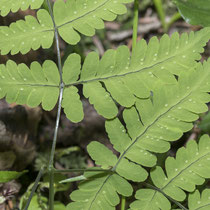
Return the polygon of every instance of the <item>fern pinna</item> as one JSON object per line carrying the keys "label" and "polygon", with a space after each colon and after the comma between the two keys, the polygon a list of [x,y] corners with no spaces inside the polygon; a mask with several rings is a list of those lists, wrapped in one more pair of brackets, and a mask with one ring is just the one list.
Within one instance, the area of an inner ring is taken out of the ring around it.
{"label": "fern pinna", "polygon": [[[203,63],[198,62],[201,58],[200,54],[210,37],[210,28],[207,27],[197,32],[185,33],[180,36],[177,32],[169,36],[164,34],[160,40],[154,36],[148,43],[144,40],[139,41],[131,54],[127,46],[122,46],[115,50],[107,50],[101,59],[96,52],[89,53],[82,65],[80,56],[76,54],[69,55],[61,69],[53,61],[47,60],[41,65],[37,62],[33,62],[28,68],[25,64],[17,64],[10,60],[4,65],[0,64],[0,98],[5,98],[9,103],[26,104],[34,108],[40,104],[46,110],[52,110],[59,98],[67,118],[73,122],[79,122],[84,118],[83,106],[78,93],[78,85],[82,86],[84,95],[95,108],[99,114],[106,118],[106,130],[114,149],[118,152],[119,156],[114,155],[112,151],[96,141],[91,142],[86,149],[98,167],[88,170],[84,174],[85,180],[79,184],[79,189],[71,193],[72,202],[65,208],[75,210],[85,210],[114,209],[120,202],[119,194],[129,198],[133,193],[133,188],[130,182],[145,182],[150,177],[151,181],[146,182],[147,187],[136,192],[136,200],[130,204],[130,209],[170,210],[172,201],[181,209],[187,209],[180,203],[186,199],[185,191],[189,192],[188,203],[189,210],[209,208],[210,202],[210,193],[208,189],[204,190],[201,195],[196,189],[196,185],[202,185],[205,179],[209,178],[210,140],[208,136],[202,136],[198,144],[194,141],[190,141],[185,148],[179,149],[175,158],[170,157],[166,159],[165,170],[158,166],[156,154],[167,152],[170,148],[170,142],[178,140],[182,135],[193,127],[193,122],[198,119],[200,113],[208,111],[206,103],[210,102],[210,60]],[[54,3],[52,12],[50,2],[48,1],[49,11],[42,9],[37,10],[37,17],[29,16],[10,25],[0,27],[0,50],[2,55],[8,54],[27,53],[30,49],[48,48],[52,46],[54,37],[56,39],[58,55],[58,63],[60,63],[58,34],[69,44],[77,44],[80,40],[80,34],[91,36],[95,34],[95,29],[104,29],[104,21],[113,21],[117,15],[127,13],[125,5],[133,0],[98,0],[94,1],[82,0],[58,0]],[[11,0],[0,2],[0,14],[5,17],[9,11],[15,12],[19,9],[38,9],[44,1],[38,0]],[[118,112],[117,103],[124,107],[123,116],[123,123],[117,116]],[[60,109],[58,112],[58,126]],[[54,187],[51,182],[50,189]],[[53,209],[51,203],[49,209]]]}

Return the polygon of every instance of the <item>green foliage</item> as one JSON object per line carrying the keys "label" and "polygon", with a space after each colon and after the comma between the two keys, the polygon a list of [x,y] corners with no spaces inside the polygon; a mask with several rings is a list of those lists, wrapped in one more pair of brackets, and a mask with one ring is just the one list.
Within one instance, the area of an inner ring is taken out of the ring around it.
{"label": "green foliage", "polygon": [[0,91],[0,99],[6,96],[6,100],[10,103],[15,102],[19,104],[27,104],[32,107],[37,107],[42,101],[42,107],[46,110],[51,110],[55,105],[57,101],[59,93],[59,84],[60,82],[59,75],[56,64],[49,60],[44,62],[43,67],[37,62],[32,62],[30,69],[24,64],[17,65],[14,61],[9,60],[6,65],[0,64],[0,82],[1,86]]}
{"label": "green foliage", "polygon": [[24,174],[28,172],[26,170],[21,172],[11,171],[0,171],[0,183],[5,183],[18,178]]}
{"label": "green foliage", "polygon": [[52,30],[53,24],[51,19],[50,16],[46,10],[44,10],[40,9],[37,13],[37,19],[34,17],[29,15],[25,17],[25,20],[19,20],[15,23],[11,23],[9,27],[5,26],[0,26],[0,46],[1,54],[4,55],[8,54],[11,50],[11,55],[19,53],[20,51],[23,55],[30,51],[30,49],[36,50],[41,46],[44,48],[50,48],[53,42],[54,34]]}
{"label": "green foliage", "polygon": [[[78,107],[76,115],[73,107],[66,110],[67,117],[71,120],[78,122],[83,118],[82,105],[79,105],[79,96],[76,96],[77,92],[73,86],[74,85],[83,84],[83,93],[86,98],[89,98],[90,103],[93,104],[98,113],[109,119],[114,117],[117,115],[118,111],[114,101],[116,101],[124,107],[131,107],[138,100],[137,97],[142,98],[148,98],[152,89],[152,85],[158,78],[169,84],[175,83],[176,80],[173,74],[180,75],[181,72],[186,71],[196,65],[195,60],[201,59],[199,53],[203,51],[202,47],[210,37],[210,31],[208,27],[196,33],[191,32],[190,35],[184,34],[179,38],[178,34],[174,33],[170,40],[167,35],[164,35],[159,42],[157,38],[153,37],[147,45],[145,40],[142,40],[138,43],[131,56],[127,46],[122,46],[115,50],[108,50],[100,60],[95,52],[88,54],[80,73],[79,56],[71,55],[69,57],[64,65],[63,74],[64,80],[67,90],[69,87],[74,94],[72,100]],[[70,64],[75,67],[73,72],[71,69]],[[70,103],[68,99],[68,107]]]}
{"label": "green foliage", "polygon": [[[34,196],[32,198],[30,206],[29,205],[28,210],[46,210],[48,209],[47,204],[48,201],[47,198],[38,194],[34,194]],[[63,204],[59,202],[55,202],[54,205],[54,209],[57,210],[64,210],[66,209],[64,205]],[[23,197],[22,197],[20,205],[21,209],[23,209],[24,205],[23,206],[24,202],[24,201]]]}
{"label": "green foliage", "polygon": [[[184,71],[188,71],[196,65],[196,60],[200,59],[200,53],[203,52],[203,48],[210,36],[210,28],[206,28],[196,33],[192,32],[188,35],[185,33],[179,38],[178,33],[174,33],[170,39],[166,34],[159,40],[154,36],[147,45],[145,39],[138,42],[131,56],[129,50],[126,46],[122,46],[115,50],[108,50],[100,60],[98,55],[94,52],[88,54],[81,68],[81,60],[80,56],[76,54],[72,54],[66,59],[63,69],[63,78],[65,85],[62,105],[67,116],[72,122],[80,122],[84,117],[82,104],[76,85],[83,84],[83,93],[86,98],[89,98],[90,103],[93,104],[98,113],[108,119],[114,118],[118,112],[115,101],[125,107],[130,107],[138,101],[138,98],[148,98],[155,82],[159,79],[168,84],[172,84],[177,83],[174,75],[179,75]],[[27,81],[23,81],[22,71],[20,67],[19,73],[13,70],[18,67],[9,68],[10,60],[6,68],[2,65],[0,71],[2,83],[5,87],[20,87],[18,88],[5,90],[2,88],[0,98],[6,95],[6,99],[9,103],[14,102],[21,104],[25,103],[32,107],[36,106],[41,102],[44,109],[49,110],[53,108],[58,98],[59,86],[59,75],[56,69],[55,64],[49,61],[45,62],[42,67],[33,68],[38,63],[32,63],[32,71],[25,71],[25,67],[23,72],[27,72],[27,76],[34,74],[38,77],[35,81],[32,77]],[[18,78],[22,82],[17,82]],[[9,78],[6,81],[4,77]],[[22,64],[18,66],[26,66]],[[50,81],[47,77],[51,77]],[[42,93],[37,95],[37,92]],[[52,71],[50,68],[52,65]]]}
{"label": "green foliage", "polygon": [[[43,205],[46,206],[47,200],[45,197],[39,197],[39,195],[35,194],[32,199],[31,201],[31,205],[29,206],[28,210],[42,210],[47,208],[43,208]],[[42,206],[40,205],[40,201],[42,202]],[[22,207],[22,204],[21,205]]]}
{"label": "green foliage", "polygon": [[127,10],[124,4],[129,3],[134,1],[132,0],[104,0],[88,1],[84,0],[78,1],[67,1],[65,4],[63,0],[57,0],[54,5],[54,14],[55,20],[60,36],[68,43],[73,45],[77,44],[80,40],[80,36],[78,32],[87,36],[93,36],[95,33],[95,29],[104,29],[104,24],[103,20],[109,21],[113,21],[118,15],[125,14]]}
{"label": "green foliage", "polygon": [[[28,210],[48,210],[49,208],[48,204],[48,200],[45,195],[44,191],[49,188],[49,177],[47,173],[43,178],[43,181],[40,181],[38,184],[37,191],[33,196],[29,208],[28,206]],[[54,177],[54,187],[55,193],[62,191],[66,191],[69,187],[69,183],[64,185],[59,182],[65,178],[66,178],[64,175],[60,174],[55,174]],[[31,183],[28,187],[26,191],[21,197],[19,207],[20,205],[20,209],[25,209],[26,204],[30,196],[34,183]],[[54,209],[57,210],[65,209],[65,207],[61,202],[55,201],[54,204]]]}
{"label": "green foliage", "polygon": [[201,131],[209,134],[210,132],[210,112],[209,112],[203,117],[202,121],[198,124],[198,126],[201,130]]}
{"label": "green foliage", "polygon": [[43,0],[1,0],[0,5],[0,15],[2,16],[6,16],[10,11],[14,13],[18,11],[19,9],[23,10],[27,10],[30,6],[32,10],[33,9],[39,9],[43,2]]}
{"label": "green foliage", "polygon": [[[120,202],[119,194],[126,198],[132,195],[133,189],[129,181],[136,182],[145,182],[149,177],[155,186],[147,184],[151,189],[146,188],[137,190],[136,199],[130,206],[131,209],[137,209],[166,210],[171,209],[171,200],[181,207],[180,201],[184,201],[186,197],[186,192],[190,193],[189,198],[189,209],[197,209],[208,205],[209,191],[204,189],[201,199],[195,185],[202,185],[210,173],[209,163],[210,155],[210,140],[208,136],[203,136],[198,144],[194,141],[190,141],[185,148],[179,149],[175,158],[167,157],[165,165],[165,170],[158,166],[156,153],[166,153],[170,148],[170,142],[178,140],[183,134],[191,129],[201,113],[208,111],[206,103],[210,103],[210,59],[202,64],[198,62],[210,37],[210,28],[205,28],[197,32],[185,33],[180,36],[177,32],[169,36],[164,34],[160,40],[156,37],[152,37],[148,44],[143,39],[137,43],[131,54],[127,46],[121,46],[116,50],[108,50],[100,59],[98,54],[94,52],[89,53],[81,66],[81,57],[77,54],[72,54],[68,56],[59,74],[58,68],[54,62],[47,60],[41,65],[37,62],[33,62],[29,68],[24,64],[17,64],[10,60],[4,65],[0,64],[0,98],[5,98],[9,103],[26,104],[32,107],[42,104],[43,109],[52,110],[58,100],[59,94],[62,94],[62,106],[67,117],[73,122],[79,122],[84,118],[83,105],[78,92],[78,86],[82,86],[83,94],[95,108],[99,114],[108,119],[105,124],[106,130],[114,151],[110,150],[104,145],[96,141],[91,142],[87,148],[89,154],[98,167],[88,171],[83,175],[68,179],[62,176],[55,176],[55,183],[49,184],[49,177],[54,177],[54,171],[50,171],[50,176],[46,176],[43,183],[36,179],[36,184],[40,187],[38,193],[33,196],[31,208],[40,209],[44,203],[45,209],[47,200],[42,197],[40,188],[50,188],[52,199],[52,185],[58,191],[65,190],[68,185],[64,186],[61,182],[82,180],[79,185],[79,189],[72,192],[70,197],[72,202],[65,208],[75,210],[97,210],[101,209],[114,210]],[[27,15],[24,20],[20,20],[7,26],[0,26],[0,50],[2,55],[20,53],[25,54],[31,49],[35,50],[40,47],[47,48],[51,47],[54,37],[58,40],[57,31],[63,40],[70,44],[77,44],[80,40],[80,34],[91,36],[95,34],[95,30],[104,28],[104,20],[113,21],[118,15],[126,13],[125,4],[134,0],[98,0],[94,1],[78,0],[57,0],[53,7],[54,18],[45,10],[41,9],[37,11],[37,18]],[[23,1],[9,1],[4,4],[0,3],[1,15],[6,15],[11,9],[12,13],[18,9],[37,8],[44,2],[37,0]],[[2,172],[5,177],[3,182],[8,181],[22,174],[15,172]],[[123,106],[122,119],[117,117],[118,109],[116,104]],[[63,209],[64,205],[54,203],[55,209]],[[26,197],[28,198],[32,187],[31,185]],[[50,202],[49,208],[53,208],[53,202]],[[52,153],[52,158],[55,152],[53,146]],[[24,196],[24,205],[26,201]]]}
{"label": "green foliage", "polygon": [[177,12],[173,14],[169,21],[166,21],[166,12],[164,6],[166,7],[168,6],[168,2],[167,1],[159,0],[153,0],[153,3],[155,7],[161,22],[163,29],[164,32],[167,32],[170,26],[171,25],[177,20],[181,17],[179,13]]}
{"label": "green foliage", "polygon": [[210,189],[206,189],[202,191],[202,193],[201,195],[197,189],[194,193],[193,193],[189,195],[188,202],[188,206],[190,210],[196,210],[200,209],[204,210],[208,210],[210,206]]}
{"label": "green foliage", "polygon": [[[137,182],[145,181],[148,175],[146,170],[140,166],[152,167],[156,165],[156,156],[152,153],[162,153],[167,152],[170,148],[170,142],[178,139],[182,136],[184,132],[188,131],[193,127],[192,122],[197,119],[199,113],[206,112],[209,108],[204,104],[210,102],[210,97],[208,93],[210,90],[210,86],[209,82],[210,78],[210,60],[202,65],[200,64],[195,68],[182,73],[177,83],[164,85],[159,80],[154,86],[152,99],[136,99],[135,106],[124,110],[123,116],[126,127],[116,118],[106,122],[106,129],[111,142],[115,150],[121,153],[118,159],[114,154],[103,145],[97,142],[91,142],[88,146],[88,152],[95,162],[103,168],[111,168],[111,172],[115,172],[123,178]],[[96,185],[97,189],[94,194],[95,202],[91,201],[91,207],[89,203],[87,209],[100,209],[100,205],[97,205],[97,200],[101,194],[102,188],[98,188],[100,182],[105,187],[112,175],[108,175],[102,179],[97,179]],[[205,168],[208,163],[201,162],[201,154],[206,158],[206,153],[210,150],[202,152],[202,149],[200,155],[194,157],[199,158],[199,164],[203,165],[206,173],[200,168],[200,173],[206,178],[208,178],[208,170]],[[182,190],[180,199],[178,189],[174,188],[171,193],[170,185],[164,192],[175,199],[172,192],[176,195],[179,201],[185,199]],[[175,173],[180,172],[180,166],[173,162],[169,157],[166,162],[166,167],[175,167]],[[151,173],[152,179],[161,175],[162,171],[157,167],[156,172]],[[201,138],[200,145],[205,143],[206,149],[210,142],[205,142],[210,139],[206,137],[202,140]],[[172,179],[175,175],[170,173],[173,169],[170,168],[170,171],[167,171],[168,179]],[[77,201],[75,205],[81,205],[81,199],[75,198],[72,200]],[[204,180],[200,178],[195,184],[202,184]],[[188,165],[191,164],[189,154],[186,158]],[[194,190],[193,186],[188,184],[188,191]],[[162,195],[158,194],[154,201],[163,197]],[[193,148],[189,145],[188,151],[192,152]],[[182,150],[177,153],[177,158],[180,158],[180,154]],[[148,192],[149,197],[155,197]],[[111,209],[111,206],[106,206],[106,209]],[[81,194],[84,196],[85,192],[80,191]],[[166,201],[163,205],[169,206]],[[90,183],[94,186],[94,181]],[[159,183],[158,187],[163,187]],[[86,194],[90,194],[87,190]],[[155,180],[155,184],[158,182]],[[166,184],[169,182],[163,182]]]}
{"label": "green foliage", "polygon": [[[124,14],[127,10],[124,4],[132,2],[134,0],[104,0],[90,1],[82,0],[80,1],[68,0],[65,4],[63,0],[57,0],[54,6],[54,11],[55,21],[60,35],[68,44],[76,44],[80,41],[80,37],[79,33],[89,36],[93,36],[95,33],[95,29],[100,29],[104,28],[104,20],[112,21],[116,18],[118,14]],[[11,50],[11,54],[16,54],[20,52],[25,55],[30,49],[37,50],[40,46],[45,49],[50,48],[53,42],[54,34],[54,29],[53,22],[49,14],[46,10],[41,9],[37,13],[37,19],[30,15],[25,17],[25,20],[19,20],[15,23],[11,23],[9,27],[5,26],[0,26],[0,50],[2,55],[7,55]],[[0,5],[0,11],[3,10],[5,16],[7,13],[2,9],[7,8],[7,11],[11,5],[15,4],[14,9],[16,12],[18,5],[28,5],[33,2],[30,0],[25,1],[23,0],[9,0],[5,7],[5,0]],[[40,0],[34,0],[34,7],[40,5]],[[26,7],[22,6],[21,8],[25,9]]]}
{"label": "green foliage", "polygon": [[66,209],[70,210],[83,209],[83,210],[90,209],[105,209],[109,210],[110,209],[114,210],[116,205],[119,204],[120,200],[118,194],[116,193],[118,193],[125,196],[131,196],[133,191],[131,185],[124,179],[120,176],[116,174],[100,172],[85,172],[84,176],[88,179],[87,180],[80,183],[79,188],[79,190],[74,191],[71,195],[72,200],[78,202],[73,202],[68,205]]}
{"label": "green foliage", "polygon": [[[153,169],[150,174],[152,181],[159,191],[151,189],[141,189],[137,191],[135,196],[138,200],[133,202],[130,206],[132,210],[138,210],[140,205],[144,210],[148,209],[153,210],[159,209],[166,210],[170,210],[171,206],[169,201],[165,196],[165,199],[163,193],[173,199],[177,201],[184,201],[186,198],[186,192],[194,192],[196,185],[200,185],[204,183],[205,179],[210,178],[210,169],[209,165],[210,159],[210,140],[209,136],[205,135],[201,137],[198,145],[194,140],[187,143],[186,148],[183,147],[178,150],[176,154],[176,159],[172,157],[167,157],[165,164],[166,176],[162,168],[158,166]],[[190,196],[189,199],[190,200],[189,205],[190,209],[196,209],[196,206],[200,206],[203,204],[197,202],[200,198],[193,198],[198,196],[196,191],[195,195]],[[204,201],[208,202],[208,199]],[[194,204],[197,203],[197,205]]]}
{"label": "green foliage", "polygon": [[210,0],[186,0],[188,1],[180,0],[173,0],[177,7],[178,7],[179,11],[182,16],[186,21],[187,22],[193,25],[210,26]]}

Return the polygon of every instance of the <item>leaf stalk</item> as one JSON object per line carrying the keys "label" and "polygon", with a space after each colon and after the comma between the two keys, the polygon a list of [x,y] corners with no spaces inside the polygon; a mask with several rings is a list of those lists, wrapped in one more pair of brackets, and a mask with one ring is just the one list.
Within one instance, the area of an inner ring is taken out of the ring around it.
{"label": "leaf stalk", "polygon": [[134,3],[134,13],[133,26],[133,30],[132,45],[132,51],[135,47],[137,42],[138,29],[138,25],[139,9],[139,0],[135,0]]}
{"label": "leaf stalk", "polygon": [[44,167],[42,167],[39,172],[34,184],[31,191],[30,195],[28,199],[25,208],[24,206],[24,210],[27,210],[29,206],[35,192],[38,186],[40,180],[42,176],[44,171]]}
{"label": "leaf stalk", "polygon": [[112,172],[113,173],[111,170],[107,169],[93,169],[89,168],[91,169],[71,169],[57,170],[55,168],[54,173],[62,173],[77,172],[81,172],[94,171],[92,172],[96,171],[107,172]]}
{"label": "leaf stalk", "polygon": [[49,189],[49,210],[53,210],[54,208],[54,158],[55,152],[59,126],[61,113],[62,103],[63,93],[64,89],[64,85],[62,75],[61,52],[60,54],[60,52],[59,37],[57,27],[54,18],[52,8],[50,0],[47,0],[47,3],[52,21],[53,21],[55,37],[56,46],[57,54],[58,66],[60,77],[60,89],[58,107],[56,121],[55,129],[54,133],[53,140],[50,157],[48,169],[50,178]]}
{"label": "leaf stalk", "polygon": [[122,196],[121,201],[121,210],[125,210],[126,199],[125,196]]}
{"label": "leaf stalk", "polygon": [[162,190],[148,183],[145,183],[146,186],[152,189],[161,193],[172,202],[174,203],[179,207],[184,210],[189,210],[186,208],[180,203],[169,196],[165,194]]}

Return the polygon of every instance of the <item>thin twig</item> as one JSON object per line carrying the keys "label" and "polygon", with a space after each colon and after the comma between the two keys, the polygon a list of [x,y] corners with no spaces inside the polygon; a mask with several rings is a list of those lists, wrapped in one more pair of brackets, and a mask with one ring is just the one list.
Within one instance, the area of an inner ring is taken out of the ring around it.
{"label": "thin twig", "polygon": [[57,29],[53,14],[51,5],[50,0],[47,0],[48,7],[49,9],[50,15],[52,19],[54,27],[55,38],[56,44],[57,53],[58,67],[60,75],[60,92],[58,105],[58,109],[57,113],[55,129],[54,133],[53,140],[50,157],[49,165],[48,169],[50,176],[49,195],[49,209],[52,210],[54,209],[54,165],[54,157],[56,146],[58,131],[60,119],[61,111],[62,106],[61,105],[63,96],[64,86],[63,80],[62,77],[62,71],[61,56],[59,42],[59,38]]}
{"label": "thin twig", "polygon": [[125,210],[126,199],[125,196],[122,196],[121,199],[121,210]]}
{"label": "thin twig", "polygon": [[139,5],[139,0],[135,0],[134,5],[134,14],[133,27],[133,31],[132,46],[132,50],[135,48],[137,40],[138,26],[138,19],[139,13],[138,11],[139,7],[138,9]]}
{"label": "thin twig", "polygon": [[60,81],[61,85],[63,83],[62,74],[62,70],[61,57],[60,48],[59,41],[59,37],[57,28],[54,18],[51,5],[50,0],[47,0],[47,2],[49,9],[51,18],[53,22],[54,28],[55,37],[56,45],[57,54],[58,66],[59,71],[60,75]]}
{"label": "thin twig", "polygon": [[31,191],[30,195],[28,199],[25,208],[24,206],[24,210],[27,210],[29,206],[33,196],[36,190],[38,185],[43,173],[44,169],[45,168],[41,168],[36,179]]}
{"label": "thin twig", "polygon": [[94,173],[94,171],[109,172],[113,173],[111,170],[107,169],[93,169],[89,168],[91,169],[71,169],[57,170],[55,168],[54,173],[61,173],[76,172],[82,172],[93,171]]}

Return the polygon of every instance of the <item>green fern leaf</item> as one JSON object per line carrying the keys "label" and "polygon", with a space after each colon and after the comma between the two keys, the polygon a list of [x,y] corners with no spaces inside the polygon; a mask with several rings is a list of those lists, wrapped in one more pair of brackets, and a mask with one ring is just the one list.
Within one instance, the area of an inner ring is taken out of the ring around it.
{"label": "green fern leaf", "polygon": [[95,29],[100,29],[104,28],[104,24],[103,20],[109,21],[113,21],[118,15],[125,14],[127,10],[124,4],[129,3],[134,1],[132,0],[101,0],[89,1],[83,0],[79,1],[71,0],[67,0],[65,4],[63,0],[57,0],[54,5],[54,14],[55,20],[60,36],[68,43],[74,45],[80,41],[80,37],[79,33],[83,34],[87,36],[93,36],[95,33]]}
{"label": "green fern leaf", "polygon": [[[209,103],[210,99],[208,92],[210,92],[210,60],[203,65],[199,64],[195,70],[189,70],[180,75],[178,82],[176,84],[164,85],[159,81],[156,85],[153,91],[153,100],[149,99],[138,99],[133,107],[124,110],[123,115],[126,129],[118,118],[106,121],[106,130],[115,150],[121,153],[118,158],[102,145],[99,143],[93,142],[88,145],[88,151],[91,157],[103,168],[111,168],[111,171],[128,180],[139,182],[144,181],[147,177],[147,171],[141,166],[152,167],[156,165],[156,157],[152,152],[159,153],[167,152],[170,147],[169,142],[177,140],[187,131],[193,127],[192,122],[197,119],[199,113],[206,112],[208,108],[205,103]],[[209,170],[204,170],[198,165],[205,166],[202,161],[206,161],[206,152],[210,155],[209,151],[204,150],[210,143],[209,138],[204,137],[200,142],[198,156],[194,155],[197,151],[190,146],[192,143],[188,145],[188,151],[196,151],[192,154],[192,158],[196,158],[205,157],[205,160],[199,159],[199,163],[195,162],[196,167],[192,169],[204,177],[210,177]],[[187,183],[186,187],[183,183],[183,189],[193,192],[195,184],[202,184],[204,179],[196,176],[194,185]],[[184,199],[185,195],[183,191],[174,194],[181,197],[173,197],[170,187],[165,193],[171,193],[169,195],[178,200]],[[169,164],[167,159],[166,167],[171,166],[178,170],[171,170],[177,174],[181,169],[174,163]],[[169,203],[163,198],[164,203],[160,204],[158,208],[154,207],[155,210],[162,207],[168,210]],[[169,174],[168,180],[162,179],[165,183],[169,183],[174,174]],[[160,193],[158,193],[155,202],[163,197]],[[163,174],[159,173],[155,175],[151,178],[157,177],[161,178]],[[157,192],[148,191],[149,197],[153,198],[152,194]],[[103,180],[104,185],[109,180],[109,176]],[[98,188],[95,199],[102,191]],[[183,152],[181,149],[176,155],[179,157]],[[76,205],[80,205],[80,201],[75,199]],[[178,163],[183,164],[183,160],[177,159]],[[191,164],[190,156],[188,161],[185,165]],[[144,206],[147,206],[145,199]],[[95,202],[91,205],[97,205]],[[158,188],[157,182],[155,184]],[[180,188],[174,188],[177,190]]]}
{"label": "green fern leaf", "polygon": [[[130,107],[135,104],[138,98],[146,98],[150,97],[150,92],[153,88],[153,84],[160,79],[165,83],[170,84],[175,84],[176,82],[174,75],[179,75],[183,72],[186,72],[195,67],[197,63],[196,60],[200,59],[200,53],[203,52],[203,47],[210,37],[210,28],[206,28],[196,33],[184,34],[179,38],[179,35],[176,33],[172,35],[171,39],[166,35],[163,36],[160,41],[155,37],[151,39],[148,45],[147,45],[145,40],[142,40],[138,43],[131,57],[129,50],[126,46],[122,46],[115,50],[110,50],[106,51],[103,57],[99,61],[99,56],[94,52],[88,54],[81,69],[79,55],[70,55],[69,57],[64,65],[63,76],[66,88],[70,88],[73,86],[83,84],[83,93],[86,98],[89,98],[90,103],[93,104],[98,113],[108,119],[114,118],[119,113],[114,101],[125,107]],[[81,118],[73,119],[74,121],[81,121],[83,115],[81,106],[80,104],[79,114]],[[70,120],[74,112],[69,109],[66,113]],[[77,100],[78,101],[79,95],[76,96]],[[75,57],[76,61],[72,58]],[[72,66],[74,66],[74,71]]]}
{"label": "green fern leaf", "polygon": [[0,183],[4,183],[9,182],[13,180],[18,178],[29,171],[25,170],[21,172],[13,171],[0,171]]}
{"label": "green fern leaf", "polygon": [[0,15],[2,16],[6,16],[10,11],[14,13],[18,11],[19,9],[23,10],[27,10],[30,6],[32,10],[33,9],[38,9],[43,4],[43,0],[1,0],[0,5]]}
{"label": "green fern leaf", "polygon": [[43,109],[47,110],[51,110],[55,105],[58,99],[60,78],[56,64],[51,61],[45,61],[42,67],[38,62],[33,62],[31,65],[30,70],[25,64],[21,64],[17,65],[14,61],[9,60],[6,65],[0,64],[0,98],[6,97],[7,102],[11,103],[15,102],[18,104],[26,104],[32,107],[37,107],[41,102]]}
{"label": "green fern leaf", "polygon": [[198,190],[197,190],[191,194],[189,194],[188,203],[189,210],[198,210],[200,209],[205,210],[209,210],[210,208],[210,189],[205,189],[204,191],[203,189],[201,196],[200,194]]}
{"label": "green fern leaf", "polygon": [[[167,157],[165,164],[166,176],[162,168],[158,166],[153,170],[151,172],[151,178],[155,186],[168,196],[177,201],[183,201],[186,197],[185,191],[189,192],[193,192],[195,190],[195,186],[203,184],[206,178],[210,178],[210,169],[209,165],[210,159],[210,140],[209,136],[205,135],[201,137],[198,145],[195,141],[189,141],[185,149],[184,146],[178,150],[176,154],[176,159],[172,157]],[[153,210],[159,209],[166,210],[170,210],[170,203],[165,197],[163,200],[161,193],[157,191],[149,189],[138,190],[135,198],[139,199],[130,205],[131,209],[134,210],[141,209],[137,207],[143,205],[145,206],[144,210],[148,209]],[[190,196],[189,200],[189,204],[190,209],[197,209],[196,206],[202,206],[200,201],[195,205],[194,205],[199,199],[194,199],[194,197]],[[151,195],[146,198],[140,196],[145,193]],[[198,198],[197,193],[194,196]],[[206,202],[210,203],[207,199]]]}
{"label": "green fern leaf", "polygon": [[31,49],[35,50],[39,48],[41,46],[44,48],[48,48],[52,45],[54,36],[54,33],[52,29],[53,28],[53,24],[49,13],[45,10],[40,9],[37,14],[37,20],[35,17],[31,16],[27,16],[26,15],[25,20],[19,20],[15,23],[11,23],[9,27],[5,26],[1,26],[0,29],[0,46],[1,54],[4,55],[8,54],[11,50],[11,55],[21,52],[22,54],[26,54]]}
{"label": "green fern leaf", "polygon": [[95,164],[103,166],[103,168],[107,168],[116,164],[117,160],[117,157],[106,147],[102,144],[98,143],[100,142],[93,141],[92,143],[88,145],[87,149],[89,154],[91,154],[92,159],[96,160]]}
{"label": "green fern leaf", "polygon": [[79,190],[74,191],[71,195],[71,199],[77,202],[73,202],[68,205],[66,209],[71,210],[81,209],[86,210],[97,210],[99,209],[114,210],[116,205],[119,204],[120,200],[118,194],[118,193],[125,196],[131,196],[133,191],[132,186],[124,179],[118,175],[116,174],[100,172],[87,172],[84,174],[87,179],[87,180],[80,183],[79,186]]}
{"label": "green fern leaf", "polygon": [[141,189],[136,192],[135,197],[137,200],[130,204],[130,206],[129,210],[167,210],[171,210],[171,205],[167,198],[161,193],[157,191],[155,191],[151,189]]}

